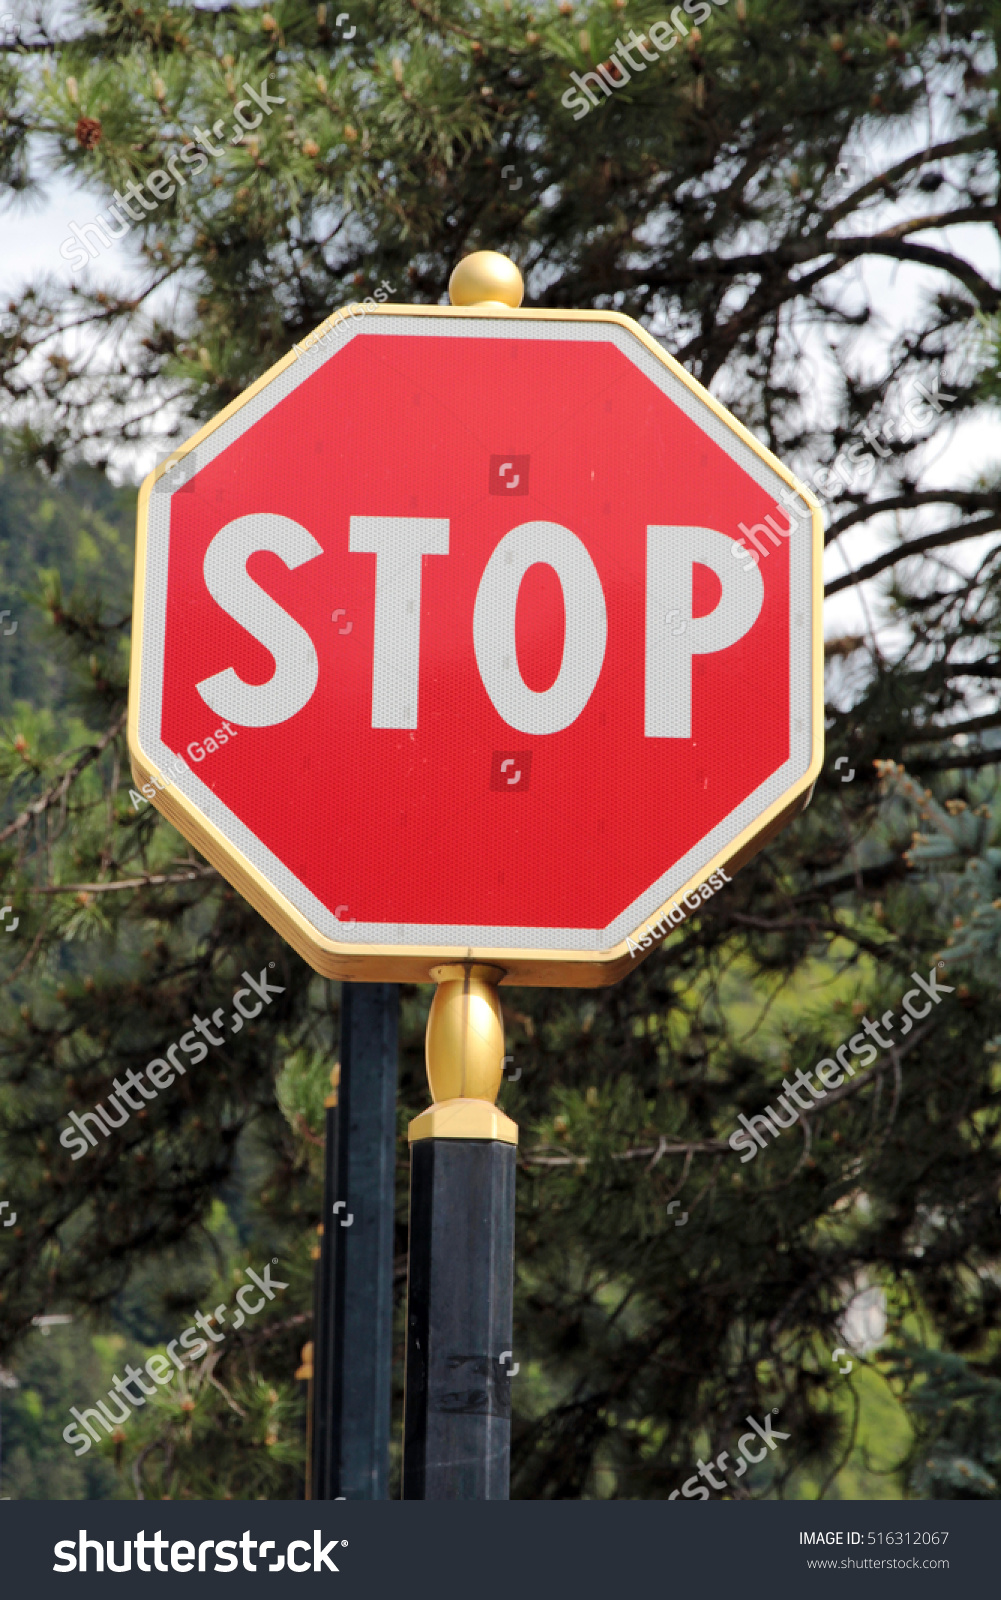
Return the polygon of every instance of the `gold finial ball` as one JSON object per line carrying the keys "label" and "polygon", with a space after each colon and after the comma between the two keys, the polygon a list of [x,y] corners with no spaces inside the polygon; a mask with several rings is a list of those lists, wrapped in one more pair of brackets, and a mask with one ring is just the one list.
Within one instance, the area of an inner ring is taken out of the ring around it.
{"label": "gold finial ball", "polygon": [[524,295],[524,283],[519,269],[510,258],[498,252],[485,250],[476,252],[466,257],[455,267],[449,282],[449,293],[451,304],[460,307],[486,304],[516,308],[521,305]]}

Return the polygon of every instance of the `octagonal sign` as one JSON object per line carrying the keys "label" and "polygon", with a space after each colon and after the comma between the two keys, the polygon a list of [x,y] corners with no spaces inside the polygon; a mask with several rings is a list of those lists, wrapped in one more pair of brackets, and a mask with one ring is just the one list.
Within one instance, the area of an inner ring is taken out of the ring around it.
{"label": "octagonal sign", "polygon": [[820,509],[782,466],[632,320],[618,314],[378,306],[331,318],[146,480],[141,489],[129,736],[135,778],[175,825],[316,969],[332,977],[424,980],[441,960],[474,959],[503,967],[507,982],[595,985],[612,981],[713,892],[807,799],[821,762]]}

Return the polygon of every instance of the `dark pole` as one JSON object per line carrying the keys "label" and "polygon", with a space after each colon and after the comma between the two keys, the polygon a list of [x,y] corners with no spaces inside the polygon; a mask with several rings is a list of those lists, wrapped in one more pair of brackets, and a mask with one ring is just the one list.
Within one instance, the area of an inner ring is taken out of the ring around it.
{"label": "dark pole", "polygon": [[510,1448],[510,1381],[515,1371],[512,1346],[514,1218],[517,1128],[493,1103],[502,1076],[503,1022],[495,984],[501,974],[489,967],[457,964],[434,969],[438,987],[429,1017],[427,1043],[428,1076],[435,1104],[410,1125],[411,1171],[403,1479],[404,1500],[505,1500],[509,1498]]}
{"label": "dark pole", "polygon": [[514,1199],[516,1146],[499,1141],[428,1138],[412,1144],[410,1220],[411,1239],[407,1329],[407,1364],[403,1499],[507,1500],[509,1495]]}
{"label": "dark pole", "polygon": [[396,985],[343,983],[342,987],[340,1079],[328,1108],[324,1214],[319,1267],[314,1390],[313,1499],[387,1499],[391,1390],[393,1253],[398,992]]}
{"label": "dark pole", "polygon": [[324,1172],[322,1220],[317,1229],[319,1244],[314,1250],[314,1334],[312,1358],[312,1417],[308,1463],[309,1477],[308,1499],[330,1498],[329,1436],[330,1426],[330,1398],[334,1357],[334,1327],[332,1239],[332,1208],[337,1196],[338,1146],[338,1104],[341,1067],[336,1064],[331,1074],[331,1091],[325,1101]]}

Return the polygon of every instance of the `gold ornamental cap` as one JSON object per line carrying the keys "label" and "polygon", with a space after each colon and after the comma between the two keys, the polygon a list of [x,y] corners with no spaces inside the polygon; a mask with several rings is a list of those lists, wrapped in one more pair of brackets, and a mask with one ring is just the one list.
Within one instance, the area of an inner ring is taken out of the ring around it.
{"label": "gold ornamental cap", "polygon": [[524,283],[517,265],[508,257],[496,251],[486,250],[473,253],[459,262],[453,271],[449,283],[449,293],[451,304],[458,307],[477,306],[495,307],[499,309],[519,308],[524,296]]}

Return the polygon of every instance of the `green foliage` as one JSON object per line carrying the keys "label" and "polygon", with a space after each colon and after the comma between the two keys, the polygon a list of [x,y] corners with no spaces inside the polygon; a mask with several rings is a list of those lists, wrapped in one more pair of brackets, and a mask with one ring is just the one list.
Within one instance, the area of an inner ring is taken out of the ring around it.
{"label": "green foliage", "polygon": [[911,1477],[913,1492],[919,1497],[940,1500],[1001,1498],[1001,1386],[996,1359],[987,1366],[970,1363],[958,1354],[910,1346],[898,1357],[897,1372],[911,1393],[911,1411],[920,1432],[912,1456]]}
{"label": "green foliage", "polygon": [[89,1337],[85,1327],[79,1324],[32,1330],[19,1346],[15,1389],[0,1385],[2,1417],[3,1453],[0,1494],[9,1499],[68,1500],[118,1498],[114,1472],[94,1451],[80,1459],[62,1442],[62,1430],[70,1420],[69,1407],[87,1402],[86,1396],[109,1384],[114,1367],[112,1352],[100,1349],[100,1340]]}
{"label": "green foliage", "polygon": [[275,1087],[278,1103],[290,1126],[310,1131],[314,1137],[323,1136],[325,1113],[324,1103],[331,1090],[331,1071],[329,1055],[325,1052],[300,1049],[287,1059],[276,1078]]}
{"label": "green foliage", "polygon": [[[114,1463],[125,1493],[146,1498],[295,1499],[301,1492],[304,1467],[305,1385],[292,1382],[300,1349],[308,1330],[312,1264],[306,1247],[301,1245],[295,1257],[280,1260],[272,1277],[288,1285],[264,1309],[234,1329],[233,1295],[248,1282],[244,1269],[263,1266],[260,1255],[237,1248],[225,1250],[223,1271],[198,1287],[198,1298],[212,1330],[201,1359],[176,1373],[99,1447],[102,1457]],[[194,1302],[181,1309],[175,1281],[171,1310],[171,1337],[176,1339]],[[145,1346],[140,1361],[159,1354],[171,1368],[166,1336],[153,1348]],[[250,1305],[264,1298],[252,1288]],[[211,1308],[229,1308],[220,1315]]]}
{"label": "green foliage", "polygon": [[[73,593],[71,609],[86,613],[82,595],[98,583],[112,617],[127,619],[131,604],[132,530],[135,496],[128,490],[115,490],[102,473],[80,469],[70,474],[56,491],[40,471],[19,470],[17,450],[9,447],[0,453],[0,607],[13,613],[0,626],[0,726],[7,723],[16,702],[25,701],[37,707],[65,699],[76,686],[57,627],[62,614],[62,588]],[[95,631],[94,643],[106,641],[116,657],[121,680],[128,665],[121,653],[121,632],[112,629],[105,636]],[[10,773],[0,771],[0,794],[5,792]],[[6,632],[16,622],[16,633]]]}

